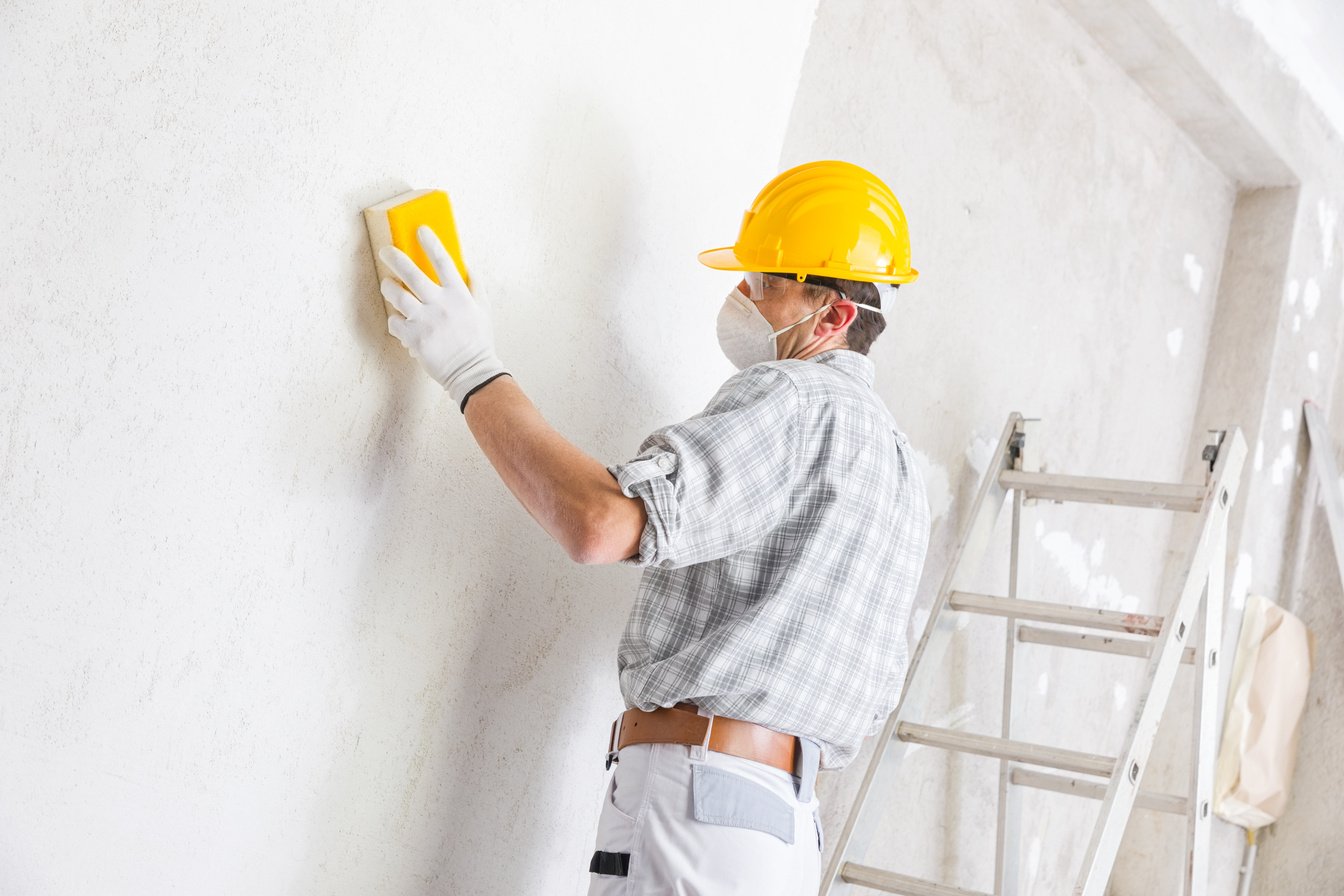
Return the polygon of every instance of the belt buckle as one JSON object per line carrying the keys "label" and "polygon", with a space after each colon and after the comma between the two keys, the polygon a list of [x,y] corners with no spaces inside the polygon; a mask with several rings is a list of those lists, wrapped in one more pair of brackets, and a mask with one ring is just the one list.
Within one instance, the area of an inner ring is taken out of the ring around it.
{"label": "belt buckle", "polygon": [[605,757],[605,769],[609,770],[614,759],[618,761],[617,754],[619,750],[619,738],[623,720],[624,711],[613,720],[608,750]]}

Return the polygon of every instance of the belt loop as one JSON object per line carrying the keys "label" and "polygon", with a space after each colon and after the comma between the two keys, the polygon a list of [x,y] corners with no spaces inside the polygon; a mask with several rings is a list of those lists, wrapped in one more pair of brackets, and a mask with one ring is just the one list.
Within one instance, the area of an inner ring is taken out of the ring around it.
{"label": "belt loop", "polygon": [[618,754],[620,745],[619,738],[623,725],[624,711],[613,720],[608,750],[605,759],[605,769],[609,770],[614,759],[619,762],[617,754]]}
{"label": "belt loop", "polygon": [[808,803],[812,801],[816,776],[818,771],[820,746],[817,742],[809,738],[799,736],[797,749],[794,762],[795,766],[794,774],[796,785],[796,792],[800,802]]}
{"label": "belt loop", "polygon": [[701,707],[697,706],[697,714],[706,717],[708,720],[704,738],[701,744],[697,745],[691,745],[691,758],[698,760],[706,760],[715,716],[711,713],[703,711]]}

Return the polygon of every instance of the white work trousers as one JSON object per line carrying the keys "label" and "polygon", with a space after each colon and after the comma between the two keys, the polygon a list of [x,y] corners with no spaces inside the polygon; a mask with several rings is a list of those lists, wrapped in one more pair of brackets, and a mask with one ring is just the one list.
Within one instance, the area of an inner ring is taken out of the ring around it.
{"label": "white work trousers", "polygon": [[[631,744],[620,749],[612,769],[598,823],[595,853],[590,864],[590,896],[816,896],[820,882],[820,859],[824,841],[814,785],[818,759],[816,742],[806,741],[799,776],[757,761],[692,745],[669,743]],[[599,864],[610,874],[591,870]]]}

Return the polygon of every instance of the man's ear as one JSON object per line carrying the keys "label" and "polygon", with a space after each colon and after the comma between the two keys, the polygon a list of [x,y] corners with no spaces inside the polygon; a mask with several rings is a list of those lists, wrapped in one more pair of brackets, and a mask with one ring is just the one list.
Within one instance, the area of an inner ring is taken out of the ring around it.
{"label": "man's ear", "polygon": [[853,320],[857,318],[859,311],[855,303],[848,298],[839,300],[834,304],[822,315],[823,319],[829,319],[833,311],[839,315],[837,322],[832,325],[836,333],[841,333],[847,330]]}

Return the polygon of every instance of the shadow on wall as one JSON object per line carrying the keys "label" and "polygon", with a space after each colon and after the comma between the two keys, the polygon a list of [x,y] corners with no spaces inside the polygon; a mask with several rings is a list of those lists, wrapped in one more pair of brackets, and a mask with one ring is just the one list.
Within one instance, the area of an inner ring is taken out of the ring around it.
{"label": "shadow on wall", "polygon": [[[629,408],[680,406],[667,365],[685,351],[669,351],[659,340],[658,316],[684,312],[663,302],[653,270],[698,262],[651,257],[660,247],[645,236],[658,230],[662,210],[650,202],[645,182],[656,170],[633,167],[640,147],[624,133],[641,115],[599,105],[601,100],[573,89],[562,89],[547,103],[548,117],[536,122],[530,136],[529,166],[517,172],[512,189],[520,221],[508,222],[500,232],[504,241],[532,237],[536,243],[524,257],[514,250],[496,253],[506,268],[490,278],[492,287],[510,277],[520,277],[512,292],[527,308],[508,319],[511,360],[532,359],[523,372],[535,379],[522,385],[542,403],[568,412],[549,421],[586,452],[607,463],[630,458],[644,432],[628,443]],[[716,308],[694,301],[692,308],[704,308],[704,327],[712,334]]]}
{"label": "shadow on wall", "polygon": [[[459,440],[429,448],[446,456],[417,464],[414,456],[436,414],[458,412],[438,396],[423,421],[414,417],[416,386],[425,374],[388,331],[359,210],[413,185],[384,179],[349,194],[348,308],[365,357],[353,417],[370,422],[357,450],[359,498],[369,507],[368,540],[343,610],[352,616],[343,654],[332,657],[333,679],[345,682],[342,721],[322,797],[316,800],[295,892],[362,892],[375,880],[381,892],[539,892],[537,875],[554,874],[577,891],[586,886],[591,843],[585,839],[560,872],[552,868],[557,834],[595,827],[602,793],[575,798],[569,772],[577,761],[598,763],[606,729],[582,733],[578,757],[557,749],[565,733],[613,683],[553,675],[546,663],[566,664],[564,651],[591,646],[596,625],[620,626],[631,597],[623,591],[604,602],[572,584],[585,578],[560,549],[538,554],[536,542],[550,539],[516,506],[501,506],[496,495],[506,492],[464,425]],[[498,340],[502,299],[521,303],[506,340],[515,352],[560,336],[568,341],[554,355],[576,366],[554,381],[604,401],[569,400],[562,408],[620,407],[620,397],[601,391],[614,348],[609,327],[593,327],[616,284],[598,282],[593,273],[613,273],[612,258],[633,257],[629,149],[615,117],[602,115],[590,96],[558,95],[532,134],[534,167],[518,176],[516,194],[536,199],[528,214],[542,226],[512,226],[513,233],[533,240],[529,261],[509,270],[487,271]],[[443,632],[420,666],[387,659],[415,632]],[[591,454],[583,439],[604,431],[605,409],[580,419],[551,421]],[[407,551],[408,538],[450,539],[453,531],[471,539],[465,550]],[[427,467],[443,475],[398,488],[403,471]],[[651,370],[640,383],[624,382],[647,402],[659,381]],[[509,278],[526,277],[545,276],[545,293]],[[587,814],[575,825],[575,799]]]}

